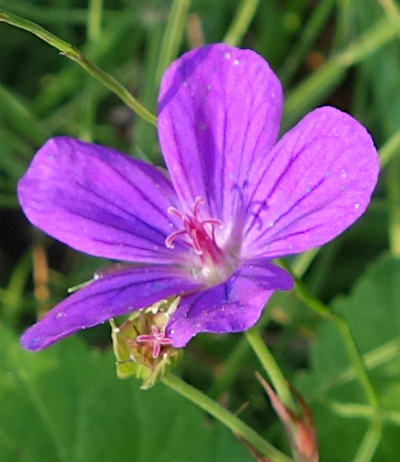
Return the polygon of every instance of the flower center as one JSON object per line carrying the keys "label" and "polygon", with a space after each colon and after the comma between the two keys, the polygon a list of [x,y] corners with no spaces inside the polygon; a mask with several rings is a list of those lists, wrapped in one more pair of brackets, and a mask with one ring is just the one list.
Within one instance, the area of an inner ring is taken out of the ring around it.
{"label": "flower center", "polygon": [[208,281],[208,283],[215,284],[221,282],[227,278],[233,272],[232,258],[222,249],[217,245],[214,235],[214,226],[222,227],[221,221],[217,219],[211,218],[202,219],[199,212],[201,206],[205,202],[203,198],[197,197],[194,203],[192,214],[184,214],[173,207],[168,207],[168,213],[179,218],[183,224],[183,228],[174,232],[167,237],[165,241],[166,248],[174,248],[174,241],[178,238],[183,237],[186,243],[191,246],[195,253],[199,256],[201,265],[196,262],[194,272],[199,270],[199,275]]}
{"label": "flower center", "polygon": [[200,256],[202,260],[210,260],[216,263],[222,258],[222,252],[216,243],[213,234],[213,230],[214,226],[222,227],[221,221],[213,218],[203,219],[199,218],[199,210],[201,205],[205,203],[204,199],[197,197],[193,206],[193,215],[185,215],[173,207],[168,207],[168,213],[177,217],[182,221],[184,228],[174,232],[167,237],[165,241],[166,248],[174,248],[174,240],[181,236],[185,236],[188,242],[194,250],[196,254]]}

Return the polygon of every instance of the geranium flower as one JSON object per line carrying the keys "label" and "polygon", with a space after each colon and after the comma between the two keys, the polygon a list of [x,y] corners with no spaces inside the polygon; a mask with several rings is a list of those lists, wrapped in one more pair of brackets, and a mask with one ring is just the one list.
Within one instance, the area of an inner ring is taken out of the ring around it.
{"label": "geranium flower", "polygon": [[257,321],[266,302],[274,291],[291,289],[293,280],[285,271],[271,262],[274,258],[301,252],[329,241],[358,219],[367,207],[377,179],[378,167],[377,154],[369,133],[351,116],[332,107],[321,107],[311,112],[276,143],[282,110],[283,98],[280,82],[264,60],[253,51],[234,48],[223,44],[215,44],[190,51],[172,63],[162,78],[158,108],[158,134],[169,176],[152,166],[107,148],[66,137],[52,138],[39,150],[18,186],[18,197],[28,219],[46,233],[74,248],[88,254],[128,262],[113,270],[98,274],[90,284],[65,299],[22,336],[22,345],[29,350],[39,350],[80,329],[87,328],[169,297],[181,296],[179,306],[171,316],[164,333],[174,347],[183,347],[198,332],[223,333],[245,331]]}

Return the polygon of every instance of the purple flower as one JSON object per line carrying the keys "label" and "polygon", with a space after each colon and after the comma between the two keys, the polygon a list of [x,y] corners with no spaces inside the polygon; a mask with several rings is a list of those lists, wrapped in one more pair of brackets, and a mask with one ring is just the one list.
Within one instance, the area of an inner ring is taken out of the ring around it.
{"label": "purple flower", "polygon": [[280,82],[264,60],[253,51],[216,44],[190,51],[171,64],[163,78],[159,95],[158,136],[170,177],[154,167],[107,148],[66,137],[52,138],[39,150],[18,186],[19,200],[28,219],[48,234],[76,249],[92,255],[130,262],[96,276],[92,282],[60,303],[22,336],[22,345],[29,350],[39,350],[78,330],[96,325],[116,316],[140,309],[162,299],[178,295],[182,300],[167,324],[165,335],[175,347],[182,347],[198,332],[238,332],[250,328],[258,319],[267,300],[275,290],[289,290],[292,286],[291,277],[281,268],[271,263],[271,259],[304,251],[329,241],[353,223],[366,209],[377,180],[378,168],[377,154],[369,133],[349,115],[331,107],[321,107],[310,113],[277,142],[283,99]]}

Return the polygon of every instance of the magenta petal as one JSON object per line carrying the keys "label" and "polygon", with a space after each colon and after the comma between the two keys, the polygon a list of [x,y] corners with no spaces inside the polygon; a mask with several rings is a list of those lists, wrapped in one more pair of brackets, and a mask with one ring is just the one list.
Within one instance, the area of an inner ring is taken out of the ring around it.
{"label": "magenta petal", "polygon": [[247,193],[249,170],[258,168],[260,162],[275,142],[279,129],[282,105],[282,92],[280,82],[263,58],[251,50],[242,50],[222,44],[214,44],[190,51],[175,61],[164,74],[159,95],[158,131],[162,150],[176,191],[187,212],[191,210],[195,199],[199,196],[206,200],[209,210],[205,205],[204,215],[219,219],[226,224],[235,220],[235,216]]}
{"label": "magenta petal", "polygon": [[243,263],[237,270],[226,282],[205,291],[183,296],[178,307],[167,326],[166,333],[171,339],[174,347],[184,347],[192,337],[200,332],[222,333],[233,332],[240,332],[248,329],[256,323],[267,300],[275,290],[288,290],[292,288],[293,282],[289,274],[284,270],[262,259]]}
{"label": "magenta petal", "polygon": [[173,251],[166,248],[164,242],[167,235],[174,229],[167,211],[168,207],[175,204],[176,196],[168,179],[154,167],[107,148],[66,137],[56,137],[48,141],[36,154],[28,170],[18,185],[18,197],[25,214],[32,223],[53,237],[78,250],[97,256],[122,260],[142,262],[170,262],[179,252],[179,247]]}
{"label": "magenta petal", "polygon": [[21,343],[24,348],[31,351],[37,351],[79,330],[97,325],[109,319],[150,305],[164,298],[190,291],[197,287],[179,268],[172,266],[141,266],[121,270],[101,276],[79,291],[71,295],[55,307],[38,322],[28,329],[21,338]]}
{"label": "magenta petal", "polygon": [[349,115],[331,107],[322,107],[311,112],[281,139],[275,147],[266,157],[263,169],[251,176],[250,181],[254,190],[247,225],[244,230],[243,256],[252,257],[261,255],[269,258],[300,252],[322,244],[332,239],[357,220],[366,209],[377,181],[378,169],[378,156],[371,137],[362,125]]}

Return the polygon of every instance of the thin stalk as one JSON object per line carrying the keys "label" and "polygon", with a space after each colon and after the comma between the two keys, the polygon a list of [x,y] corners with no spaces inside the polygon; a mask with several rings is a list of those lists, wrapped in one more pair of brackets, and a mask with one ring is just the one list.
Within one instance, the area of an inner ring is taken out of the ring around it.
{"label": "thin stalk", "polygon": [[160,82],[163,73],[168,66],[176,57],[182,41],[184,30],[185,30],[186,18],[190,2],[190,0],[174,0],[172,4],[162,42],[158,65],[156,72],[156,85]]}
{"label": "thin stalk", "polygon": [[223,41],[229,45],[236,46],[239,44],[241,39],[247,30],[256,12],[259,2],[259,0],[242,0],[238,7],[233,20],[223,40]]}
{"label": "thin stalk", "polygon": [[391,20],[398,24],[399,27],[400,25],[400,10],[399,8],[393,0],[379,0],[379,1],[389,20]]}
{"label": "thin stalk", "polygon": [[262,437],[252,428],[208,396],[173,374],[170,373],[163,377],[162,382],[167,386],[186,398],[211,415],[233,431],[233,433],[241,437],[249,443],[254,448],[266,457],[270,458],[275,462],[294,462],[290,458],[278,450]]}
{"label": "thin stalk", "polygon": [[135,99],[131,93],[119,82],[113,77],[88,60],[76,47],[61,39],[35,23],[0,9],[0,22],[4,22],[27,31],[35,35],[58,50],[64,55],[78,64],[86,71],[108,88],[114,93],[129,107],[140,117],[152,124],[156,126],[156,118],[151,112]]}
{"label": "thin stalk", "polygon": [[250,329],[245,332],[245,335],[250,345],[260,361],[264,369],[268,375],[281,401],[288,407],[293,410],[295,410],[296,406],[290,391],[289,385],[272,354],[256,329]]}
{"label": "thin stalk", "polygon": [[356,344],[347,320],[335,314],[335,322],[342,336],[350,360],[364,390],[367,400],[374,409],[378,409],[379,405],[377,395],[368,375],[364,360],[359,351]]}
{"label": "thin stalk", "polygon": [[324,65],[300,83],[295,89],[291,91],[286,99],[283,124],[284,128],[290,127],[307,109],[311,107],[336,84],[344,76],[347,69],[363,60],[395,38],[400,29],[400,24],[388,18],[383,18],[364,32],[352,43],[326,61]]}
{"label": "thin stalk", "polygon": [[98,40],[101,32],[101,26],[103,14],[103,0],[89,0],[88,10],[87,25],[87,34],[89,41],[94,41]]}
{"label": "thin stalk", "polygon": [[382,433],[382,425],[379,419],[371,422],[370,426],[366,432],[357,452],[352,462],[369,462],[371,461],[378,446],[380,442]]}
{"label": "thin stalk", "polygon": [[398,426],[400,426],[400,411],[393,409],[380,409],[378,413],[369,405],[354,403],[347,403],[335,401],[329,401],[327,404],[331,410],[342,417],[346,418],[355,419],[371,419],[377,414],[382,421]]}

